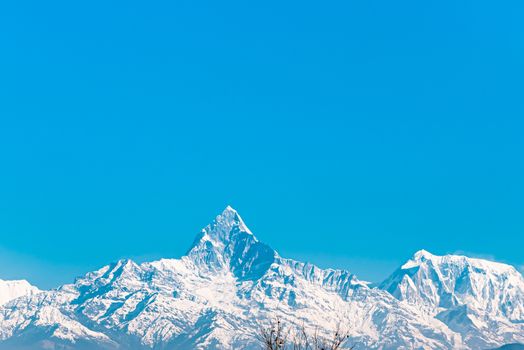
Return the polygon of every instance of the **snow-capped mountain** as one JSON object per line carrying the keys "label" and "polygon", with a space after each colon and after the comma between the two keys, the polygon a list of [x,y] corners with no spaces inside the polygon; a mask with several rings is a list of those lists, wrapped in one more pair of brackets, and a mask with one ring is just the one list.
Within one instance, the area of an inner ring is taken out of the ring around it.
{"label": "snow-capped mountain", "polygon": [[[281,257],[278,253],[258,240],[247,227],[234,209],[229,207],[198,235],[188,253],[180,259],[166,259],[138,264],[130,260],[122,260],[87,274],[73,283],[54,290],[19,297],[0,307],[0,348],[21,349],[154,349],[260,349],[255,338],[261,323],[278,315],[284,322],[313,328],[319,326],[321,332],[328,332],[340,325],[351,333],[350,344],[357,344],[357,349],[477,349],[477,328],[469,327],[461,315],[454,317],[455,308],[441,306],[441,298],[421,287],[428,283],[413,277],[417,274],[409,268],[423,261],[418,254],[378,288],[371,288],[348,271],[327,269]],[[520,325],[524,324],[522,316],[523,296],[522,276],[511,273],[508,278],[520,278],[520,282],[492,285],[490,273],[475,272],[471,285],[507,287],[507,292],[499,293],[482,292],[466,297],[466,290],[452,303],[456,306],[470,305],[478,294],[486,298],[475,302],[475,307],[488,309],[486,319],[501,327],[504,321],[506,336],[501,337],[491,332],[483,334],[482,342],[491,348],[503,345],[508,340],[520,341],[524,333]],[[440,272],[442,279],[429,275],[437,286],[443,283],[462,284],[451,280],[463,280],[462,274],[448,273],[458,263],[452,260]],[[482,261],[486,270],[498,272],[499,264]],[[407,269],[413,286],[401,273]],[[413,290],[405,293],[407,282]]]}
{"label": "snow-capped mountain", "polygon": [[515,268],[509,265],[456,255],[436,256],[422,249],[385,281],[379,286],[399,299],[417,307],[420,311],[444,322],[450,329],[463,335],[463,340],[472,348],[488,348],[496,343],[502,344],[516,342],[524,342],[524,278]]}
{"label": "snow-capped mountain", "polygon": [[16,298],[26,295],[35,294],[39,292],[38,288],[33,286],[25,280],[0,280],[0,306]]}

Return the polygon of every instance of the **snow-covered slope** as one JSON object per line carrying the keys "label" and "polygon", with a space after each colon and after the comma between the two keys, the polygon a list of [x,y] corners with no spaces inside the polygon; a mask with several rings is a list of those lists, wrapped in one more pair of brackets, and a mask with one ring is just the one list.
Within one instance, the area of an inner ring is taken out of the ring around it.
{"label": "snow-covered slope", "polygon": [[[395,291],[396,282],[393,277],[380,288],[371,288],[348,271],[321,269],[313,265],[283,258],[271,248],[257,240],[244,223],[236,211],[229,207],[198,235],[188,253],[180,259],[166,259],[138,264],[130,260],[122,260],[87,274],[73,283],[54,290],[15,299],[0,308],[0,348],[51,348],[56,347],[76,349],[260,349],[254,340],[259,327],[258,323],[278,315],[286,322],[313,328],[319,326],[321,332],[329,332],[340,324],[351,332],[351,344],[358,344],[356,349],[475,349],[468,340],[469,328],[453,328],[440,310],[422,297],[408,300]],[[507,305],[500,315],[511,315],[518,324],[522,299],[518,297],[513,300],[520,305]],[[507,330],[513,334],[508,339],[519,339],[523,330],[515,326]],[[484,343],[500,346],[505,341],[495,337]],[[513,292],[521,297],[524,288]]]}
{"label": "snow-covered slope", "polygon": [[452,330],[464,335],[464,340],[470,347],[483,349],[499,344],[524,341],[524,278],[514,267],[504,264],[454,255],[440,256],[422,250],[417,253],[380,286],[398,299],[417,307],[421,312],[441,320]]}
{"label": "snow-covered slope", "polygon": [[0,280],[0,306],[18,297],[30,294],[35,294],[39,292],[38,288],[33,286],[25,280]]}

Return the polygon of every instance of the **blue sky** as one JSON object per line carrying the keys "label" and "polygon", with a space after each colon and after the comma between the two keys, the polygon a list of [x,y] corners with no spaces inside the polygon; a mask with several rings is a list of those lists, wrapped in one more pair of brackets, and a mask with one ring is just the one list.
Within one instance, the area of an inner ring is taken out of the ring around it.
{"label": "blue sky", "polygon": [[524,189],[523,132],[524,30],[522,2],[462,1],[209,1],[137,1],[41,2],[20,0],[0,4],[0,278],[27,278],[41,287],[52,287],[124,256],[141,260],[182,256],[199,230],[229,203],[239,211],[255,234],[283,254],[327,266],[348,268],[367,280],[379,281],[421,247],[437,254],[462,252],[524,266]]}

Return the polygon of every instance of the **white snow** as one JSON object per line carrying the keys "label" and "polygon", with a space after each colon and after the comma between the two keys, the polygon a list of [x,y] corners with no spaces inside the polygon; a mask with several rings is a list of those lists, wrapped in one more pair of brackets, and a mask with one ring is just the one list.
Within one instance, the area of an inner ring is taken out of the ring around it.
{"label": "white snow", "polygon": [[35,287],[30,284],[25,280],[0,280],[0,306],[14,299],[25,295],[38,293],[39,289]]}
{"label": "white snow", "polygon": [[514,267],[505,264],[459,255],[438,256],[422,250],[417,253],[388,279],[381,284],[381,288],[388,291],[397,298],[417,308],[422,314],[439,319],[455,332],[460,333],[471,348],[490,348],[496,345],[514,342],[524,342],[524,278]]}
{"label": "white snow", "polygon": [[358,344],[356,349],[473,349],[495,347],[510,341],[524,341],[524,286],[521,275],[512,266],[459,256],[437,256],[425,251],[420,251],[377,288],[371,288],[348,271],[319,268],[313,265],[283,258],[271,248],[257,240],[234,209],[228,206],[197,238],[188,253],[180,259],[166,259],[138,264],[130,260],[122,260],[85,275],[73,284],[65,285],[56,290],[21,296],[0,307],[0,339],[17,341],[32,333],[70,347],[82,341],[104,349],[116,346],[130,350],[160,348],[221,350],[236,349],[258,349],[255,339],[260,323],[278,315],[286,323],[300,325],[313,329],[318,326],[321,333],[326,333],[340,325],[349,330],[352,343]]}

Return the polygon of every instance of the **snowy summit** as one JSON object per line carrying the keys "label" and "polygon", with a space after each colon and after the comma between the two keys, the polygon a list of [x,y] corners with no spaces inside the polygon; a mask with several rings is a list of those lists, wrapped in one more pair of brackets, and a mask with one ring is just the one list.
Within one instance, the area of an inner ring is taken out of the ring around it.
{"label": "snowy summit", "polygon": [[179,259],[166,259],[138,264],[130,260],[122,260],[87,274],[73,283],[53,290],[38,292],[30,288],[15,289],[0,308],[0,348],[35,349],[59,348],[70,349],[217,349],[260,349],[255,339],[259,323],[278,315],[287,323],[302,324],[311,329],[319,326],[321,332],[330,332],[340,323],[349,330],[355,349],[489,349],[509,343],[524,342],[524,279],[512,266],[460,256],[437,256],[421,250],[376,288],[371,288],[348,271],[319,268],[313,265],[281,257],[277,252],[256,238],[233,208],[228,207],[203,229],[186,255]]}

